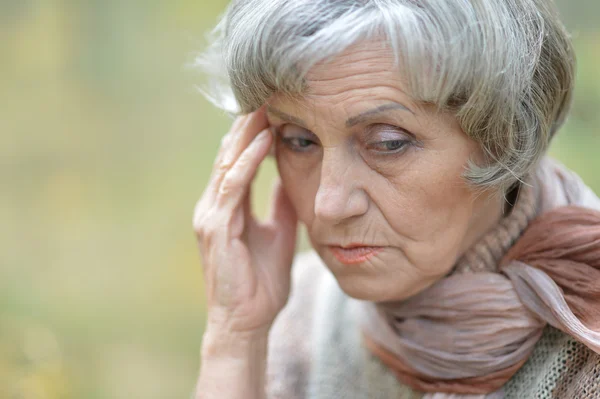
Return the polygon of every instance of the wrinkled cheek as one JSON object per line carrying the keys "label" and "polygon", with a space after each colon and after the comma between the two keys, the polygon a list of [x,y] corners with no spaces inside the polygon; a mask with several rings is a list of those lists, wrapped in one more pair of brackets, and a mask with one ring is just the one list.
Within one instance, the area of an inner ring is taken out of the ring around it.
{"label": "wrinkled cheek", "polygon": [[309,225],[313,218],[314,200],[316,193],[312,193],[310,179],[306,175],[306,171],[300,170],[292,165],[283,157],[276,157],[278,171],[284,188],[295,210],[300,222]]}

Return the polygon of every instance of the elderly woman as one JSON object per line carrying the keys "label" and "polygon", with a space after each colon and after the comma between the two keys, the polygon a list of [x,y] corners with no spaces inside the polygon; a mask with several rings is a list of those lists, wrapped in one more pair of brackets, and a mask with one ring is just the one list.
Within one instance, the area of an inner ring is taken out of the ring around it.
{"label": "elderly woman", "polygon": [[[226,86],[216,84],[211,98],[224,109],[241,114],[223,140],[210,182],[194,211],[194,224],[204,264],[208,316],[201,352],[202,368],[197,387],[197,398],[380,398],[600,398],[600,200],[573,173],[543,156],[568,112],[573,86],[574,57],[569,38],[550,0],[241,0],[230,4],[203,64],[226,77]],[[260,162],[273,152],[281,179],[274,186],[271,215],[259,222],[251,214],[250,187]],[[304,224],[314,251],[294,257],[297,223]]]}

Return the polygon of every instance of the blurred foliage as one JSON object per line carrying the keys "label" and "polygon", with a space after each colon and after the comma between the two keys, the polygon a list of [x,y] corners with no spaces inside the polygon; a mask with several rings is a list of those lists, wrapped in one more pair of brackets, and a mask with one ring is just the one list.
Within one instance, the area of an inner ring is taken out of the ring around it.
{"label": "blurred foliage", "polygon": [[[205,44],[203,37],[225,5],[226,1],[140,1],[92,0],[77,2],[61,0],[0,0],[0,152],[2,193],[0,205],[0,398],[188,398],[195,382],[204,315],[202,273],[191,226],[192,208],[206,183],[221,134],[227,129],[229,118],[209,105],[193,88],[202,79],[186,66]],[[573,32],[579,59],[577,94],[572,116],[551,151],[599,191],[600,105],[600,81],[596,74],[600,64],[600,34],[594,26],[600,8],[595,1],[565,1],[565,17]],[[259,215],[263,214],[275,166],[269,160],[261,170],[254,193]]]}

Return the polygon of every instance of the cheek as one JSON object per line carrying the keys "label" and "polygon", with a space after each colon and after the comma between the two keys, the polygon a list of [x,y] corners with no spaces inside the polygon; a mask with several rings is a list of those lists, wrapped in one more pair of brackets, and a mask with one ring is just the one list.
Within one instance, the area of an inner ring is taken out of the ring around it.
{"label": "cheek", "polygon": [[313,218],[314,210],[314,200],[319,182],[319,177],[313,168],[303,167],[298,167],[297,162],[291,162],[288,156],[276,155],[276,161],[279,174],[284,188],[294,207],[300,221],[309,226]]}
{"label": "cheek", "polygon": [[451,213],[452,210],[459,208],[471,197],[471,193],[466,181],[462,176],[463,168],[463,163],[444,166],[438,165],[431,165],[431,167],[427,172],[429,177],[419,179],[420,183],[415,183],[421,186],[418,194],[427,212],[434,212]]}
{"label": "cheek", "polygon": [[468,226],[472,204],[473,195],[462,175],[467,157],[451,157],[438,153],[424,151],[414,157],[413,162],[390,180],[390,190],[385,196],[381,196],[382,210],[393,228],[410,242],[419,246],[410,245],[416,249],[423,245],[423,249],[433,246],[450,250],[454,247],[459,237],[463,236]]}

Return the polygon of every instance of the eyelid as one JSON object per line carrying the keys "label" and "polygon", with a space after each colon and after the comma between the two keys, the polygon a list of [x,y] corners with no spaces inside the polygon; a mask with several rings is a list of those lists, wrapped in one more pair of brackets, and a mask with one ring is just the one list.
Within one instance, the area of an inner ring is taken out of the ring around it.
{"label": "eyelid", "polygon": [[[279,134],[282,138],[296,137],[300,136],[303,138],[309,139],[314,141],[318,140],[317,136],[309,130],[300,126],[293,124],[285,124],[276,128],[276,129]],[[285,133],[287,129],[287,134]]]}
{"label": "eyelid", "polygon": [[406,140],[406,141],[414,139],[414,136],[407,131],[399,127],[386,124],[380,124],[376,125],[373,125],[366,129],[366,141],[371,142],[393,141],[398,140]]}
{"label": "eyelid", "polygon": [[385,145],[386,143],[390,143],[395,142],[393,141],[379,142],[369,148],[374,153],[386,156],[387,155],[396,154],[404,151],[408,145],[410,145],[408,141],[402,140],[397,140],[396,142],[400,143],[401,144],[397,147],[399,148],[392,149],[382,148],[378,149],[377,146]]}

